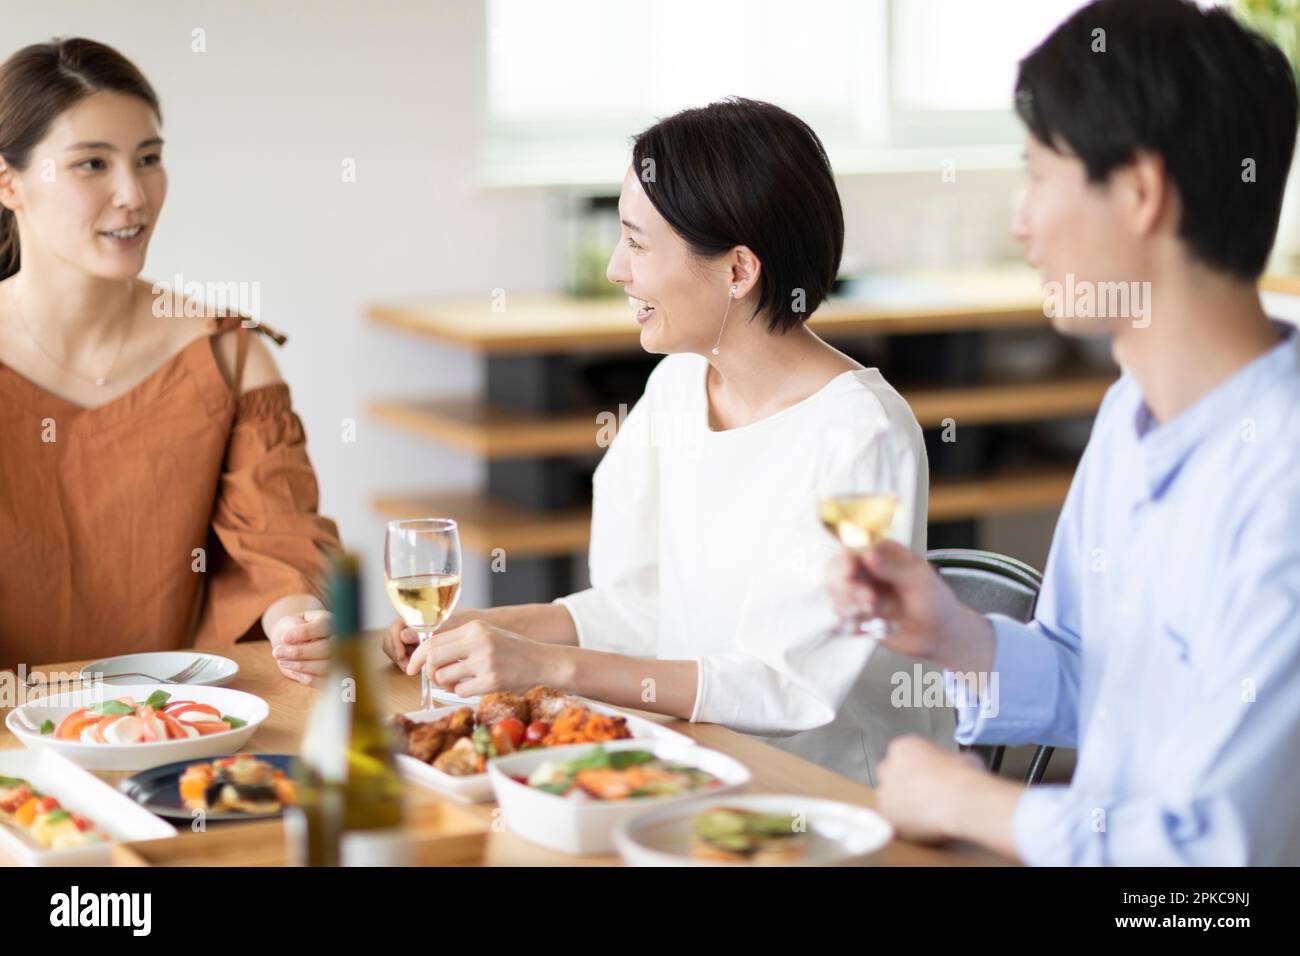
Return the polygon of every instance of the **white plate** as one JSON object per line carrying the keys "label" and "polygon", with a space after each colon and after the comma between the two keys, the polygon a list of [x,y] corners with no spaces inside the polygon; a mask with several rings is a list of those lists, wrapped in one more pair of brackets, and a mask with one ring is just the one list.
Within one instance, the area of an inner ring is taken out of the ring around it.
{"label": "white plate", "polygon": [[[51,749],[0,751],[0,775],[22,778],[45,795],[55,797],[63,807],[89,819],[115,842],[156,839],[176,836],[173,827]],[[31,866],[106,866],[111,864],[111,843],[58,850],[42,849],[11,824],[0,823],[0,846],[19,863]]]}
{"label": "white plate", "polygon": [[621,824],[614,833],[615,844],[625,863],[636,866],[701,866],[746,867],[750,864],[692,859],[689,855],[689,820],[697,813],[715,806],[724,806],[761,812],[801,814],[810,836],[804,859],[789,865],[800,866],[829,866],[864,862],[893,839],[892,825],[878,813],[863,807],[799,795],[785,795],[747,795],[716,798],[712,795],[651,811]]}
{"label": "white plate", "polygon": [[[138,771],[177,761],[231,754],[243,746],[270,713],[265,701],[251,694],[226,688],[190,685],[127,684],[97,683],[26,703],[7,714],[5,726],[30,749],[52,749],[86,769],[104,771]],[[190,700],[211,705],[222,713],[245,720],[245,726],[227,731],[195,738],[126,744],[101,744],[59,740],[39,732],[40,725],[47,719],[57,725],[70,711],[102,701],[127,696],[142,702],[158,689],[168,693],[172,700]]]}
{"label": "white plate", "polygon": [[[90,679],[95,675],[101,675],[110,682],[114,682],[114,675],[133,674],[145,674],[160,678],[169,678],[183,670],[198,658],[206,659],[205,667],[184,683],[192,685],[222,686],[231,682],[239,674],[239,666],[235,661],[216,655],[193,651],[170,651],[131,654],[112,657],[92,662],[81,669],[81,677]],[[126,683],[140,684],[144,680],[138,676],[115,678]]]}
{"label": "white plate", "polygon": [[513,776],[528,777],[543,761],[569,761],[600,745],[611,751],[645,749],[662,758],[696,767],[719,778],[723,785],[708,792],[714,800],[747,785],[752,777],[745,766],[726,754],[691,744],[684,745],[677,741],[652,741],[623,740],[602,744],[583,744],[522,752],[493,760],[488,767],[488,775],[507,827],[521,837],[546,848],[573,855],[613,854],[615,830],[621,823],[662,806],[679,804],[699,798],[697,792],[675,797],[642,798],[619,801],[580,800],[557,795],[517,782]]}
{"label": "white plate", "polygon": [[[397,759],[399,770],[406,778],[462,802],[469,803],[490,802],[493,798],[492,785],[486,773],[469,776],[453,776],[404,753],[399,753]],[[646,742],[658,740],[676,741],[684,745],[694,745],[694,739],[656,722],[610,706],[583,699],[584,705],[596,712],[625,717],[632,739]],[[464,704],[408,713],[403,715],[414,722],[427,722],[453,712]]]}

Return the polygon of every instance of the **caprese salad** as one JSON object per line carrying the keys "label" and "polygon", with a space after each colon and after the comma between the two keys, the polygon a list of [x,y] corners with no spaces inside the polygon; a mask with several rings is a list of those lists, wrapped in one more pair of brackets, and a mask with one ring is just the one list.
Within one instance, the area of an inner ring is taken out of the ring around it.
{"label": "caprese salad", "polygon": [[105,701],[71,712],[57,724],[47,719],[40,729],[42,733],[51,734],[54,739],[84,743],[125,744],[142,743],[192,738],[229,731],[245,725],[245,721],[230,715],[224,715],[214,706],[190,700],[172,701],[167,691],[154,691],[143,703],[131,697],[123,697]]}

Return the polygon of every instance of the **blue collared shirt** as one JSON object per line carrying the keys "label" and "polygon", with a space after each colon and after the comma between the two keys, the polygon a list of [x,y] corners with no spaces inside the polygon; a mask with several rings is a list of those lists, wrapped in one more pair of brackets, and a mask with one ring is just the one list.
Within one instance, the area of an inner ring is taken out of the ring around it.
{"label": "blue collared shirt", "polygon": [[1165,424],[1154,422],[1132,377],[1126,374],[1108,392],[1060,516],[1034,621],[1027,625],[994,614],[996,700],[959,700],[957,740],[963,743],[1042,743],[1079,749],[1077,767],[1071,784],[1032,786],[1020,799],[1013,820],[1014,843],[1025,862],[1050,865],[1300,864],[1300,333],[1279,325],[1286,338]]}

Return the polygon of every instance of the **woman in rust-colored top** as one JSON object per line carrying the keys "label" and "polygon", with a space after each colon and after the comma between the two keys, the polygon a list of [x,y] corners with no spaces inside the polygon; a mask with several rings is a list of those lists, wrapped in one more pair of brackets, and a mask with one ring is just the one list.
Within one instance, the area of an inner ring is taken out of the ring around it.
{"label": "woman in rust-colored top", "polygon": [[75,38],[27,47],[0,66],[0,669],[194,645],[215,649],[264,632],[284,675],[305,682],[323,671],[332,621],[317,591],[327,552],[339,544],[334,523],[317,514],[318,490],[298,418],[261,335],[284,338],[240,319],[172,316],[172,298],[138,277],[166,192],[156,95],[133,65],[107,46]]}

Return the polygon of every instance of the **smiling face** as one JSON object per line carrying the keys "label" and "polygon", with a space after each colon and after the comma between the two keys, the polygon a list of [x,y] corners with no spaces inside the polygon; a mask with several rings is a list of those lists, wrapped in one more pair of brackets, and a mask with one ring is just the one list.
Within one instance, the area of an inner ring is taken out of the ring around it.
{"label": "smiling face", "polygon": [[149,240],[166,195],[167,181],[163,166],[157,118],[149,105],[138,97],[111,92],[99,92],[87,97],[55,118],[45,138],[34,148],[26,170],[12,171],[12,181],[1,197],[16,212],[24,264],[36,258],[50,257],[97,278],[121,280],[137,277],[144,265]]}
{"label": "smiling face", "polygon": [[[1027,262],[1039,271],[1043,284],[1056,283],[1063,289],[1070,275],[1076,288],[1082,283],[1130,282],[1144,278],[1151,251],[1140,234],[1130,227],[1131,218],[1126,211],[1124,190],[1088,181],[1085,166],[1079,158],[1051,150],[1032,135],[1026,135],[1024,154],[1029,182],[1011,225],[1014,237],[1024,245]],[[1126,317],[1085,317],[1057,314],[1052,323],[1062,333],[1078,335],[1111,334]]]}
{"label": "smiling face", "polygon": [[714,263],[698,258],[650,202],[633,171],[629,170],[624,181],[618,206],[621,225],[620,240],[609,261],[606,274],[609,281],[621,285],[633,303],[640,330],[640,343],[647,352],[662,354],[685,352],[705,354],[714,346],[727,307],[730,271],[724,256]]}

